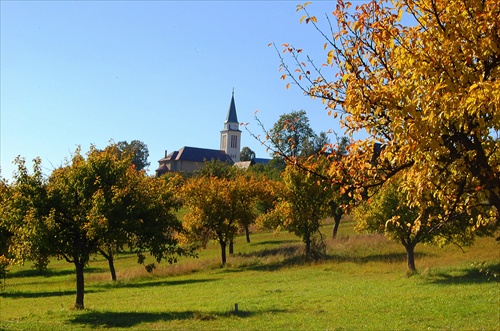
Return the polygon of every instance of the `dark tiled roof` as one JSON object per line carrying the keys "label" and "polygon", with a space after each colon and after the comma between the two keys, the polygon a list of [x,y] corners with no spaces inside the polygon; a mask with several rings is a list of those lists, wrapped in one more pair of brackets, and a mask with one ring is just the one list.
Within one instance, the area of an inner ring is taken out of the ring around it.
{"label": "dark tiled roof", "polygon": [[180,160],[196,162],[201,162],[213,160],[219,160],[223,162],[227,162],[234,163],[231,159],[224,151],[220,150],[216,150],[200,148],[190,147],[186,146],[182,148],[177,152],[170,153],[168,157],[172,154],[177,153],[171,157],[170,160]]}
{"label": "dark tiled roof", "polygon": [[261,158],[254,158],[253,161],[256,164],[268,164],[271,159]]}
{"label": "dark tiled roof", "polygon": [[179,152],[178,151],[174,151],[158,161],[160,163],[171,160],[175,160]]}
{"label": "dark tiled roof", "polygon": [[158,177],[159,176],[160,176],[168,172],[169,172],[169,170],[167,166],[165,165],[167,164],[161,164],[158,169],[155,170],[155,171]]}

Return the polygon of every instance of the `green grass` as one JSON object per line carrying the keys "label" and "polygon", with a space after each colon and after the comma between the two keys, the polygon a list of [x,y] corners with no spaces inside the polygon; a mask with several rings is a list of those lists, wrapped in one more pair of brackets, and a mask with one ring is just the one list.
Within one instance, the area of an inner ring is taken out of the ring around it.
{"label": "green grass", "polygon": [[[98,257],[91,262],[86,274],[85,311],[71,309],[75,299],[74,271],[71,265],[62,261],[52,261],[45,276],[38,275],[28,267],[13,267],[7,279],[6,289],[0,294],[0,330],[87,330],[102,329],[127,330],[425,330],[500,330],[500,257],[499,244],[491,238],[483,238],[463,252],[453,245],[442,249],[418,245],[416,249],[416,262],[419,274],[407,277],[404,247],[375,235],[354,235],[351,223],[342,224],[338,240],[328,240],[328,256],[324,261],[308,264],[302,260],[302,245],[296,237],[286,232],[276,236],[269,232],[253,234],[251,243],[247,244],[243,238],[238,238],[235,247],[236,254],[228,258],[228,267],[219,268],[219,248],[213,244],[201,252],[199,259],[184,259],[175,265],[160,265],[153,274],[148,274],[137,264],[134,255],[121,254],[116,262],[118,281],[112,284],[105,261]],[[331,227],[326,227],[323,232],[330,233]],[[236,302],[239,308],[238,312],[233,311]]]}

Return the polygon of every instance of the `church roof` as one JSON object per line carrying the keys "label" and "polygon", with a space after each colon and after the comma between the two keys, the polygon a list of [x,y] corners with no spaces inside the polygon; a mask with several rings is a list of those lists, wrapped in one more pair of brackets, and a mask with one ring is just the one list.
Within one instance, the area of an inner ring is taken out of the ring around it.
{"label": "church roof", "polygon": [[233,163],[232,159],[225,152],[221,150],[217,150],[185,146],[178,151],[175,151],[158,161],[160,162],[169,161],[181,161],[201,162],[213,160],[219,160],[223,162],[228,162]]}
{"label": "church roof", "polygon": [[236,109],[234,99],[234,91],[233,91],[231,100],[227,116],[225,123],[239,123],[237,117]]}
{"label": "church roof", "polygon": [[261,164],[265,165],[268,164],[271,159],[265,158],[254,158],[253,160],[254,164]]}

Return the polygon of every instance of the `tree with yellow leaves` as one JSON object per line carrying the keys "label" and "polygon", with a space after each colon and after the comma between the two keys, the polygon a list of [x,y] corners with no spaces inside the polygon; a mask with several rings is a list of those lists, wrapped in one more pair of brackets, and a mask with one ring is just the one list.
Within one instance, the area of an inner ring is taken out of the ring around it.
{"label": "tree with yellow leaves", "polygon": [[[291,45],[284,45],[281,69],[286,70],[283,79],[292,79],[309,97],[321,99],[330,115],[338,119],[349,135],[365,129],[369,136],[350,145],[348,155],[330,166],[330,176],[335,183],[350,183],[342,188],[358,199],[367,197],[370,188],[379,186],[398,173],[402,176],[400,189],[407,193],[409,205],[422,211],[439,207],[441,212],[432,216],[434,220],[444,224],[457,221],[467,222],[472,230],[493,222],[498,223],[500,207],[500,146],[499,142],[500,120],[500,6],[496,0],[397,0],[393,1],[375,0],[352,8],[350,3],[339,0],[332,14],[333,20],[328,16],[324,22],[309,13],[307,4],[298,6],[298,11],[305,12],[301,20],[313,26],[325,38],[325,56],[320,66],[308,58],[302,61],[302,50]],[[296,69],[287,65],[286,54],[290,54]],[[374,153],[374,145],[383,146]]]}
{"label": "tree with yellow leaves", "polygon": [[220,245],[221,253],[221,264],[225,265],[227,261],[227,247],[232,245],[234,238],[241,227],[247,228],[257,218],[257,202],[261,200],[265,191],[262,185],[263,181],[258,180],[252,176],[248,176],[236,170],[232,176],[200,175],[187,180],[180,191],[180,195],[184,205],[189,210],[184,216],[183,225],[186,231],[186,240],[192,243],[198,242],[201,246],[205,246],[209,240],[214,240]]}
{"label": "tree with yellow leaves", "polygon": [[356,223],[356,230],[360,232],[377,233],[383,234],[388,238],[402,244],[406,251],[408,272],[412,273],[416,272],[415,259],[415,246],[420,243],[443,245],[451,243],[462,246],[472,245],[475,235],[491,235],[494,225],[484,226],[473,232],[466,222],[452,222],[442,223],[439,219],[432,216],[443,212],[437,203],[433,203],[433,208],[426,207],[423,211],[417,207],[409,205],[407,195],[399,189],[402,176],[398,174],[385,182],[370,199],[362,202],[353,210],[352,215]]}
{"label": "tree with yellow leaves", "polygon": [[316,259],[323,253],[324,243],[323,236],[320,230],[323,220],[330,215],[331,210],[328,203],[332,200],[331,185],[315,175],[289,163],[282,174],[283,184],[277,186],[278,198],[273,208],[264,217],[263,222],[268,226],[277,229],[284,228],[300,237],[305,245],[305,254],[306,260]]}

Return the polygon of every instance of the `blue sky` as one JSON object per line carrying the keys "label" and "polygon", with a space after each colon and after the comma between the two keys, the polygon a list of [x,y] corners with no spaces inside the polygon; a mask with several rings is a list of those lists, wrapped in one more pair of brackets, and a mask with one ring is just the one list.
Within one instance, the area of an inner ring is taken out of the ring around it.
{"label": "blue sky", "polygon": [[[328,116],[321,101],[312,101],[293,85],[288,91],[279,71],[279,57],[270,43],[290,43],[303,49],[319,61],[324,61],[323,41],[312,26],[298,23],[302,14],[296,11],[297,1],[152,1],[146,2],[124,1],[1,1],[1,141],[0,153],[2,177],[9,178],[14,170],[13,160],[18,154],[30,160],[39,155],[47,173],[64,162],[79,144],[85,152],[92,143],[102,149],[110,142],[141,140],[149,147],[150,174],[154,172],[165,150],[172,151],[187,146],[218,149],[233,87],[239,122],[249,122],[248,128],[257,134],[262,132],[254,119],[255,110],[263,124],[270,128],[282,113],[305,109],[315,132],[332,130],[342,133],[336,120]],[[264,147],[242,128],[242,146],[248,146],[260,157],[268,157]],[[320,18],[335,8],[333,2],[313,2],[307,9]]]}

